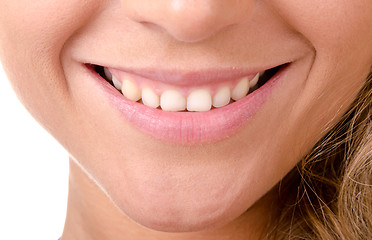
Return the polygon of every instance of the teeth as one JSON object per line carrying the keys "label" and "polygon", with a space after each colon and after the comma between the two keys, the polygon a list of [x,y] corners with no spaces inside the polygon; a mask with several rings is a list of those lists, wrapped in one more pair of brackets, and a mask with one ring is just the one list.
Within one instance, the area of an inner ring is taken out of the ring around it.
{"label": "teeth", "polygon": [[186,106],[186,98],[179,92],[175,90],[167,90],[163,92],[160,99],[160,104],[161,108],[165,111],[181,111],[185,110]]}
{"label": "teeth", "polygon": [[255,77],[251,81],[246,77],[242,78],[232,90],[227,86],[220,87],[213,97],[211,95],[208,89],[197,89],[192,91],[186,99],[180,91],[172,89],[163,91],[160,97],[149,87],[139,89],[135,83],[128,78],[124,78],[121,83],[115,76],[113,76],[107,68],[103,68],[107,79],[111,79],[116,89],[123,91],[122,92],[127,99],[138,102],[137,101],[141,100],[140,103],[152,108],[157,108],[160,106],[163,111],[183,111],[187,109],[189,111],[209,111],[213,107],[219,108],[228,105],[232,99],[236,101],[242,99],[248,94],[250,87],[255,87],[262,73],[257,73]]}
{"label": "teeth", "polygon": [[228,104],[229,104],[231,97],[231,92],[229,87],[227,86],[225,87],[220,88],[213,98],[213,106],[216,107],[222,107]]}
{"label": "teeth", "polygon": [[244,79],[243,77],[233,90],[231,96],[232,99],[236,101],[244,97],[248,94],[249,88],[249,82],[248,78],[245,77]]}
{"label": "teeth", "polygon": [[194,90],[194,91],[190,93],[187,99],[187,110],[190,111],[208,111],[211,109],[212,103],[212,99],[210,94],[207,90],[201,89],[197,89],[199,90]]}
{"label": "teeth", "polygon": [[109,72],[108,68],[105,67],[104,70],[105,75],[108,80],[112,80],[112,75],[110,71]]}
{"label": "teeth", "polygon": [[155,93],[149,88],[144,88],[142,91],[142,101],[144,105],[154,108],[157,108],[160,104],[160,100],[159,96]]}
{"label": "teeth", "polygon": [[122,89],[121,89],[124,96],[130,100],[135,101],[139,101],[137,100],[141,99],[141,92],[133,82],[127,79],[124,79],[122,83]]}
{"label": "teeth", "polygon": [[249,83],[250,88],[255,86],[257,83],[259,79],[260,75],[260,73],[257,73],[257,74]]}
{"label": "teeth", "polygon": [[115,76],[112,76],[112,81],[116,89],[121,90],[122,89],[122,85],[120,81],[117,80]]}

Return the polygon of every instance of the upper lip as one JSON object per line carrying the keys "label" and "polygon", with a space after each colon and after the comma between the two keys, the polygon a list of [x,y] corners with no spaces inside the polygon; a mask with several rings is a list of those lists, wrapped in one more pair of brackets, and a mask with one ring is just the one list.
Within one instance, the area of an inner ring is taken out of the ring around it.
{"label": "upper lip", "polygon": [[231,67],[208,69],[202,69],[195,71],[162,69],[150,68],[137,69],[113,68],[108,69],[113,69],[130,74],[136,75],[144,78],[167,83],[168,84],[183,86],[189,85],[191,83],[194,85],[202,85],[208,83],[224,82],[226,81],[239,79],[243,77],[253,78],[256,74],[275,67],[286,64],[285,63],[281,64],[263,68],[253,68],[235,67]]}

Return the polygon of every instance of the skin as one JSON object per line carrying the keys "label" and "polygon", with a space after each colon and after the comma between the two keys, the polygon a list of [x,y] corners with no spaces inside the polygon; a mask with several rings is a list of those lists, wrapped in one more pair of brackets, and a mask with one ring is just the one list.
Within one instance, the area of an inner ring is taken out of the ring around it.
{"label": "skin", "polygon": [[[177,0],[115,1],[93,0],[50,1],[0,0],[0,58],[17,95],[29,111],[71,154],[70,192],[66,224],[62,240],[77,239],[244,239],[257,239],[262,236],[275,200],[275,186],[300,160],[323,135],[328,128],[336,123],[352,102],[363,84],[372,64],[372,2],[368,0],[353,1],[287,0],[253,1],[224,0],[189,1]],[[135,68],[181,69],[185,71],[225,67],[263,67],[292,61],[287,75],[257,114],[233,136],[214,143],[188,146],[157,140],[144,134],[129,123],[102,96],[83,69],[82,63],[93,63],[105,66]]]}

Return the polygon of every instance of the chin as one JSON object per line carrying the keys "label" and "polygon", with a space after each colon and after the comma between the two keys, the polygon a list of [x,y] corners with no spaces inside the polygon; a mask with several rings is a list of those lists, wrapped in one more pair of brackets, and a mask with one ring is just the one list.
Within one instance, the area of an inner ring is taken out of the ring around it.
{"label": "chin", "polygon": [[220,211],[218,213],[212,212],[204,212],[204,214],[200,214],[199,210],[192,209],[178,210],[163,209],[159,211],[147,212],[142,212],[138,211],[127,213],[125,213],[129,218],[138,224],[146,228],[151,229],[156,231],[167,232],[193,232],[202,231],[210,229],[214,229],[222,227],[232,221],[240,215],[238,214],[234,215],[230,210],[222,206]]}
{"label": "chin", "polygon": [[[238,218],[254,205],[260,196],[257,196],[257,199],[252,197],[258,195],[253,192],[247,195],[245,191],[238,194],[227,194],[219,197],[210,195],[211,191],[203,193],[186,195],[181,199],[172,198],[170,193],[166,193],[162,194],[161,192],[156,196],[149,197],[149,193],[142,193],[141,197],[133,195],[130,196],[126,195],[121,199],[112,197],[114,203],[121,213],[140,225],[153,230],[165,232],[194,232],[220,228],[224,226]],[[146,195],[147,200],[143,200],[143,195]],[[173,195],[177,195],[176,191]]]}

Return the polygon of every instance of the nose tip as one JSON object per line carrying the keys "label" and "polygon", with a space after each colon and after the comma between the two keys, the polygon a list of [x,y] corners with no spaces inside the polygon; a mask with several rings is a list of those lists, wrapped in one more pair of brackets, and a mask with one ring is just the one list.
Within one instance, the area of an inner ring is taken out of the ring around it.
{"label": "nose tip", "polygon": [[238,24],[248,18],[253,8],[254,0],[248,0],[244,1],[240,0],[140,0],[123,0],[123,8],[127,17],[136,22],[143,24],[148,23],[152,24],[165,31],[174,38],[180,41],[189,42],[196,42],[211,37],[223,29],[234,24]]}

